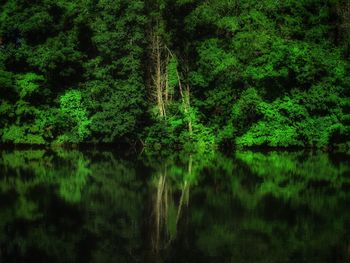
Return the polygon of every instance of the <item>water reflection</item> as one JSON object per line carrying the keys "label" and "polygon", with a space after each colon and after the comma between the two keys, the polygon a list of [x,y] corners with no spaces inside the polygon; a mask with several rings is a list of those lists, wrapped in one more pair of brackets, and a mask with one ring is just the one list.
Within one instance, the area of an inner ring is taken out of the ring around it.
{"label": "water reflection", "polygon": [[229,157],[218,154],[195,155],[179,154],[162,157],[147,154],[128,156],[108,151],[69,151],[58,149],[44,150],[0,151],[0,262],[246,262],[350,262],[350,171],[349,156],[344,154],[309,153],[301,152],[238,152]]}
{"label": "water reflection", "polygon": [[[150,230],[151,228],[151,242],[153,251],[157,254],[160,250],[165,249],[170,246],[172,241],[176,238],[178,224],[183,210],[187,208],[189,203],[189,191],[193,180],[197,175],[194,174],[192,169],[193,161],[193,157],[189,154],[187,167],[187,171],[180,166],[176,166],[173,162],[166,162],[156,169],[156,171],[151,180],[152,184],[150,191],[152,195],[152,201],[153,207]],[[177,200],[173,200],[177,193],[181,196]]]}

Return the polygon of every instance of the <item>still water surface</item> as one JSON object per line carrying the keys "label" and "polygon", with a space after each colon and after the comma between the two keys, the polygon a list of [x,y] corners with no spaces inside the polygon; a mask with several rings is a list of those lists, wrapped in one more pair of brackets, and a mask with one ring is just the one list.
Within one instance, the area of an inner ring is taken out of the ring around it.
{"label": "still water surface", "polygon": [[131,155],[109,151],[43,150],[1,150],[0,155],[0,262],[85,262],[107,263],[120,262],[203,262],[268,263],[293,262],[317,263],[330,262],[350,262],[350,156],[345,154],[310,153],[300,152],[238,152],[228,156],[217,154],[194,155],[178,154],[159,157],[145,154]]}

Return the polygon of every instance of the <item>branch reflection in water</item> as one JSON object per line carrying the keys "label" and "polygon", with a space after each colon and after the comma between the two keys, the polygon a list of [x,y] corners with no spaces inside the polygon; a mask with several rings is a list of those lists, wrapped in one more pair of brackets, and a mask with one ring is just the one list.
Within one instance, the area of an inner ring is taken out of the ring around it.
{"label": "branch reflection in water", "polygon": [[315,152],[237,152],[228,157],[218,153],[195,154],[181,153],[163,155],[146,153],[127,155],[121,152],[90,150],[81,151],[75,150],[52,149],[48,150],[0,150],[0,258],[1,262],[121,262],[277,262],[346,262],[350,260],[349,248],[350,238],[350,167],[348,154]]}

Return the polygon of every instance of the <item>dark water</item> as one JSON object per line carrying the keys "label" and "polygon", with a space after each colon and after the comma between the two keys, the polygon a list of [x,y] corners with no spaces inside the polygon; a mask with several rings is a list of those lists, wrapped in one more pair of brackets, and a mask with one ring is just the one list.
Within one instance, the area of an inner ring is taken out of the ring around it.
{"label": "dark water", "polygon": [[218,154],[191,155],[179,154],[161,158],[144,154],[127,156],[122,153],[103,151],[28,150],[22,151],[2,150],[0,156],[0,262],[109,262],[234,262],[238,263],[277,262],[305,262],[310,263],[335,262],[350,262],[350,157],[345,154],[268,152],[238,152],[229,157]]}

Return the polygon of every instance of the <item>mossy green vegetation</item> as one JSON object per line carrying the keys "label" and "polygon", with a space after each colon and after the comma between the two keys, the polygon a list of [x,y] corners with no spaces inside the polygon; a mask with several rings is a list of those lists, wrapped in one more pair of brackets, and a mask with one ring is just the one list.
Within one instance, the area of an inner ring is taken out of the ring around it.
{"label": "mossy green vegetation", "polygon": [[287,1],[261,0],[185,0],[130,0],[99,1],[43,0],[31,2],[19,0],[8,0],[0,5],[0,143],[33,144],[127,143],[131,145],[138,143],[148,148],[189,149],[197,151],[219,148],[269,147],[332,148],[348,149],[350,134],[350,80],[349,76],[350,34],[350,5],[345,0],[291,0]]}

